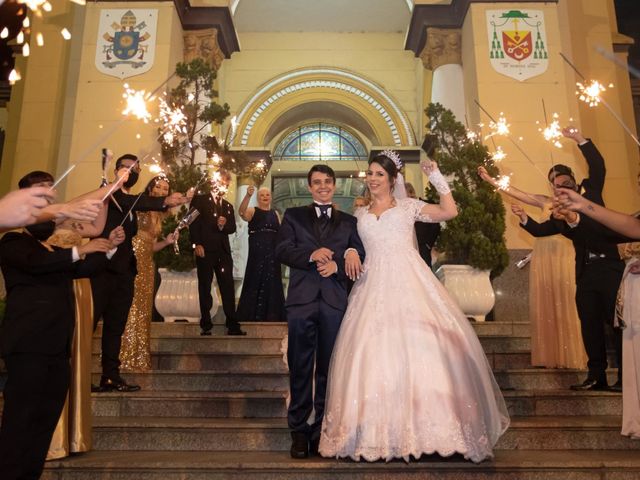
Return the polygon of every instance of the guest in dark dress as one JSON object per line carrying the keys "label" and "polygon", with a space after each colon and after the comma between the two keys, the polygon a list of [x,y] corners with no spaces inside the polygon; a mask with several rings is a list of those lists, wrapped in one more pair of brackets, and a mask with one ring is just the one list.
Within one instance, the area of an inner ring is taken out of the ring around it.
{"label": "guest in dark dress", "polygon": [[[439,223],[416,222],[415,225],[416,238],[419,252],[421,257],[430,268],[432,267],[432,250],[440,233],[441,227]],[[405,183],[405,187],[408,197],[413,198],[418,198],[415,189],[412,184],[407,182]]]}
{"label": "guest in dark dress", "polygon": [[281,223],[275,210],[271,208],[271,192],[265,188],[258,189],[258,207],[248,207],[249,202],[255,191],[255,186],[249,186],[239,209],[240,217],[249,222],[249,252],[242,290],[238,306],[237,316],[240,321],[285,321],[284,304],[284,296],[281,275],[281,267],[275,256],[276,237]]}

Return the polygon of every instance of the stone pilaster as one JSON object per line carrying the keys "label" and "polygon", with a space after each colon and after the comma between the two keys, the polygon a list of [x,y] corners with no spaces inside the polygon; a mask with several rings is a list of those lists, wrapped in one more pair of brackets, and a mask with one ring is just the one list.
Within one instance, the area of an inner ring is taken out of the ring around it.
{"label": "stone pilaster", "polygon": [[184,61],[189,62],[196,58],[202,58],[217,71],[225,58],[225,56],[218,42],[218,31],[215,27],[210,29],[185,32],[183,36],[184,40]]}

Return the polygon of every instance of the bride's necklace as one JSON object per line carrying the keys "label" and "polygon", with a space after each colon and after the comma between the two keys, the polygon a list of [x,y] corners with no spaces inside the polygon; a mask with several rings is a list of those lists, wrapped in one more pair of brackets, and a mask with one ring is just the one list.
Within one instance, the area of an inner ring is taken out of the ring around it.
{"label": "bride's necklace", "polygon": [[384,205],[374,200],[371,204],[369,209],[369,213],[373,214],[379,222],[382,215],[387,211],[395,207],[396,206],[396,202],[395,198],[391,198],[389,202],[385,202]]}

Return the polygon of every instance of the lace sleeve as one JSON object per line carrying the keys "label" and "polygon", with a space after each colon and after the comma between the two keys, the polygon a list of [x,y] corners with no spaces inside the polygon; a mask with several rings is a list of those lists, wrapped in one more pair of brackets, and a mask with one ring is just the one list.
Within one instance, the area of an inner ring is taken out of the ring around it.
{"label": "lace sleeve", "polygon": [[421,222],[434,223],[433,219],[428,215],[422,214],[422,210],[424,206],[428,205],[427,203],[421,200],[411,198],[407,198],[400,201],[403,208],[407,212],[414,222],[420,221]]}

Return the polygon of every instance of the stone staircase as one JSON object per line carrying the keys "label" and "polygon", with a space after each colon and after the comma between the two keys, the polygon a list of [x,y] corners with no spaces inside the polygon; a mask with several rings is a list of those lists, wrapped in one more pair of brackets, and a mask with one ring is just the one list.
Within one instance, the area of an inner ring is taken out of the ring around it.
{"label": "stone staircase", "polygon": [[[110,393],[94,394],[94,451],[47,464],[43,478],[47,480],[111,480],[290,479],[485,479],[613,479],[627,480],[640,478],[640,441],[632,441],[620,435],[621,395],[605,392],[574,392],[567,389],[569,385],[583,379],[585,374],[577,370],[536,369],[529,367],[529,323],[486,322],[474,324],[512,414],[512,425],[496,446],[495,460],[476,465],[459,458],[427,458],[408,464],[402,461],[366,463],[317,458],[295,461],[288,456],[289,434],[286,423],[285,399],[288,379],[281,348],[287,325],[278,323],[243,324],[247,337],[222,337],[222,325],[215,326],[213,337],[200,337],[197,324],[152,324],[153,371],[146,373],[125,375],[127,379],[142,386],[142,391],[130,394]],[[99,376],[99,355],[93,354],[95,381]],[[99,330],[94,340],[94,352],[99,351]]]}

